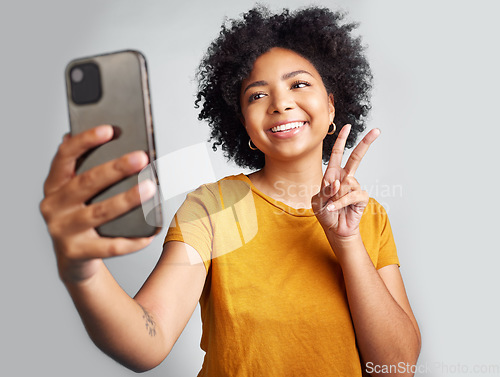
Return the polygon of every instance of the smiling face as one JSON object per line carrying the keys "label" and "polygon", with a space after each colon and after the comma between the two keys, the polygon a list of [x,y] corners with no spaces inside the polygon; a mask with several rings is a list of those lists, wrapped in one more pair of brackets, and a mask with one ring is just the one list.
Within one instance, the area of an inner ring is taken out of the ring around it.
{"label": "smiling face", "polygon": [[320,161],[322,154],[322,142],[334,117],[333,95],[327,93],[320,75],[309,61],[291,50],[280,48],[274,48],[257,58],[249,77],[243,81],[240,96],[240,102],[242,114],[242,121],[252,142],[266,155],[266,163],[270,157],[284,162],[309,155],[319,155]]}

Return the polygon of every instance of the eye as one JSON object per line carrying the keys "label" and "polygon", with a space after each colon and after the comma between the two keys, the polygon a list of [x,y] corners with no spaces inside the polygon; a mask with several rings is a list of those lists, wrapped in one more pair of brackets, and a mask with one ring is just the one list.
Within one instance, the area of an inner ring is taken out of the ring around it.
{"label": "eye", "polygon": [[254,101],[264,97],[266,94],[263,92],[258,92],[256,93],[252,93],[249,97],[249,103],[254,102]]}
{"label": "eye", "polygon": [[311,84],[305,81],[299,80],[292,83],[291,88],[292,89],[302,88],[310,86]]}

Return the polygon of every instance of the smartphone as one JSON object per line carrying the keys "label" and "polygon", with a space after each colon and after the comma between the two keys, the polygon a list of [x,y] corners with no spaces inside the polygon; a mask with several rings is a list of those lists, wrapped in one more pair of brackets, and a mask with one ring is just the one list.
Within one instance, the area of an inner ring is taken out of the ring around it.
{"label": "smartphone", "polygon": [[71,133],[73,135],[102,124],[111,124],[115,130],[115,137],[107,143],[91,150],[77,161],[76,173],[79,174],[98,165],[136,150],[144,150],[149,157],[150,165],[139,174],[132,175],[102,191],[89,200],[89,204],[107,199],[136,185],[141,180],[147,178],[156,183],[157,189],[154,197],[142,205],[115,219],[96,228],[97,232],[102,236],[111,237],[146,237],[158,233],[163,226],[159,182],[155,163],[156,156],[147,69],[145,57],[138,51],[126,50],[72,60],[67,66],[65,72],[67,99]]}

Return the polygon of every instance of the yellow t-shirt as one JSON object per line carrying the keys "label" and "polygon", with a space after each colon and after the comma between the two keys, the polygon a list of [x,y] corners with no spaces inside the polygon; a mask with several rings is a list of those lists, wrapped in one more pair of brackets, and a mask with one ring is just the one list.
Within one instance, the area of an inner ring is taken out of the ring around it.
{"label": "yellow t-shirt", "polygon": [[[199,377],[288,376],[362,376],[361,367],[341,269],[323,230],[311,209],[295,209],[271,198],[257,190],[246,175],[240,174],[201,187],[189,194],[175,216],[164,241],[182,241],[192,246],[203,258],[208,275],[200,301],[203,329],[201,347],[206,353]],[[370,199],[361,220],[360,230],[365,247],[377,269],[392,264],[399,264],[391,229],[386,212],[374,199]]]}

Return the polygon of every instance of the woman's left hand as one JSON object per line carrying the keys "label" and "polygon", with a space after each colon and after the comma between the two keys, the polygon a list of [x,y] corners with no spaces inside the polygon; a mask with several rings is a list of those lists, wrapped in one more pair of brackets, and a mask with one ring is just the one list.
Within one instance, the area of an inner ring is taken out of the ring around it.
{"label": "woman's left hand", "polygon": [[380,130],[372,129],[360,142],[352,152],[344,168],[341,167],[342,158],[346,141],[351,129],[351,125],[345,125],[340,132],[333,147],[330,159],[322,181],[320,192],[312,197],[312,208],[324,230],[331,236],[340,239],[348,239],[359,234],[359,222],[369,199],[368,193],[361,188],[354,175],[363,157],[371,144],[380,135]]}

